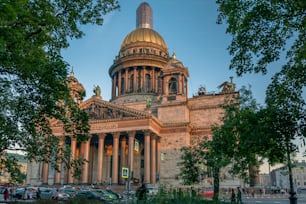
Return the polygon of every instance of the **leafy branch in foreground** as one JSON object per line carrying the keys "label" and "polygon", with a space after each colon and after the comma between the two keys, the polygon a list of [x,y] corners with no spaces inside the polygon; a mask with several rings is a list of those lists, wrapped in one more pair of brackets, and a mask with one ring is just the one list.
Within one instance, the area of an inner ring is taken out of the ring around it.
{"label": "leafy branch in foreground", "polygon": [[[61,49],[69,47],[68,38],[81,38],[84,34],[79,26],[89,24],[103,25],[103,16],[119,7],[117,0],[81,1],[83,0],[67,1],[62,0],[56,1],[47,0],[31,1],[13,1],[3,0],[0,5],[0,130],[0,151],[1,159],[7,150],[19,149],[23,151],[29,160],[51,162],[59,149],[53,148],[58,145],[59,139],[53,133],[50,127],[50,123],[55,120],[63,124],[67,134],[81,141],[88,139],[88,116],[79,109],[78,105],[71,96],[67,79],[68,63],[64,61],[61,55]],[[8,163],[9,159],[4,159],[0,165],[7,167],[5,171],[10,171]]]}

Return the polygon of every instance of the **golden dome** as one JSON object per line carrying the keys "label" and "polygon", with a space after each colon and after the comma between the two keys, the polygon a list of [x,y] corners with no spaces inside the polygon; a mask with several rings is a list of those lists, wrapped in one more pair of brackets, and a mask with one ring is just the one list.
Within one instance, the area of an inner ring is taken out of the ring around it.
{"label": "golden dome", "polygon": [[164,40],[162,37],[160,37],[162,36],[152,29],[148,28],[139,28],[131,32],[126,36],[121,45],[121,49],[131,44],[138,42],[146,42],[156,44],[167,50],[167,46]]}

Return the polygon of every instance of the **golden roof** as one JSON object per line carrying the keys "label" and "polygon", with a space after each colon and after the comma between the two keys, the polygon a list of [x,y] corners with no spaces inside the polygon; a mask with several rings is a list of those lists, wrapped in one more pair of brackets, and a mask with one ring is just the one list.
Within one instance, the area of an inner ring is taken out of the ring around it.
{"label": "golden roof", "polygon": [[162,36],[152,29],[148,28],[139,28],[131,32],[126,36],[121,45],[121,49],[131,44],[138,42],[147,42],[159,45],[160,46],[164,49],[167,49],[167,46],[164,40],[162,37],[160,37]]}

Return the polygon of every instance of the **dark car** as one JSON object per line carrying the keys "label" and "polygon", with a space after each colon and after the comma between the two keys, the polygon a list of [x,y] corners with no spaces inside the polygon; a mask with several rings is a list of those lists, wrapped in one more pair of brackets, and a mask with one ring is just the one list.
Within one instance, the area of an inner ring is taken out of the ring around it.
{"label": "dark car", "polygon": [[3,194],[6,188],[7,187],[1,186],[0,187],[0,194]]}
{"label": "dark car", "polygon": [[103,198],[103,199],[105,202],[109,202],[110,203],[115,201],[118,200],[117,196],[114,194],[110,193],[105,190],[99,189],[94,189],[91,191],[99,193]]}
{"label": "dark car", "polygon": [[118,200],[119,199],[122,199],[124,197],[122,195],[118,193],[113,191],[114,190],[108,189],[106,189],[107,192],[112,194],[116,196]]}
{"label": "dark car", "polygon": [[84,198],[92,200],[100,200],[105,201],[103,197],[97,192],[85,190],[82,190],[78,192],[77,193],[75,196],[77,198]]}

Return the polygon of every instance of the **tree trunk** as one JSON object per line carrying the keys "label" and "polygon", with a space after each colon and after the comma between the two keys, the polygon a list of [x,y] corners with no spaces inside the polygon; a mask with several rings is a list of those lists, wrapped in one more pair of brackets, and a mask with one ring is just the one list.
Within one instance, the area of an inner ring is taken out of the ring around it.
{"label": "tree trunk", "polygon": [[290,204],[295,204],[297,203],[297,199],[296,192],[294,190],[293,180],[292,173],[292,166],[291,159],[290,155],[289,142],[287,142],[287,162],[289,177],[289,182],[290,186],[289,193],[290,197],[289,195]]}
{"label": "tree trunk", "polygon": [[215,167],[214,169],[213,167],[213,171],[214,185],[214,194],[213,199],[214,201],[218,201],[219,199],[218,200],[219,194],[219,182],[220,168]]}

